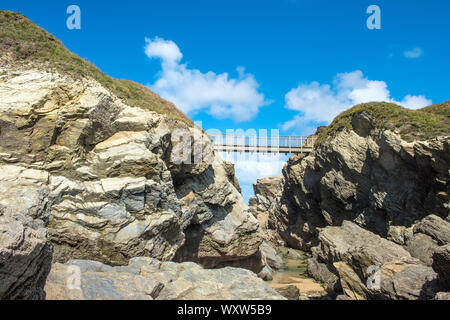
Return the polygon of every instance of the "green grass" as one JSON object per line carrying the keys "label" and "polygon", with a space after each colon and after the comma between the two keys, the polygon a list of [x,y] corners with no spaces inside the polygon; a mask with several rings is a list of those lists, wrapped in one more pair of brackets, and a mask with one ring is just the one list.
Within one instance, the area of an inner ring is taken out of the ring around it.
{"label": "green grass", "polygon": [[420,111],[441,115],[449,117],[450,115],[450,101],[446,101],[446,102],[439,104],[432,105],[424,108],[420,109]]}
{"label": "green grass", "polygon": [[372,115],[375,120],[375,127],[382,129],[388,129],[399,133],[403,139],[409,142],[416,140],[427,140],[439,136],[443,136],[450,135],[450,114],[449,109],[450,101],[437,105],[435,105],[418,110],[411,110],[391,103],[377,102],[366,103],[355,106],[337,116],[329,126],[322,132],[318,136],[315,143],[316,147],[321,145],[327,138],[338,131],[346,129],[352,130],[352,119],[354,115],[365,111]]}
{"label": "green grass", "polygon": [[96,67],[68,50],[59,40],[20,14],[9,11],[0,11],[0,52],[2,57],[11,56],[13,60],[7,62],[19,66],[31,66],[48,71],[55,70],[61,74],[68,75],[77,79],[85,77],[93,78],[121,99],[128,105],[153,111],[167,116],[175,121],[174,126],[179,121],[190,126],[194,125],[191,120],[171,103],[163,99],[144,86],[131,81],[111,78],[103,73]]}

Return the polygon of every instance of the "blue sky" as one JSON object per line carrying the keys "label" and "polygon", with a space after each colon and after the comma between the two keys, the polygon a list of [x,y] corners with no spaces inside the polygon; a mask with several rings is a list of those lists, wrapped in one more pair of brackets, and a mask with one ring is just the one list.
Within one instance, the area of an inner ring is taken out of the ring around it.
{"label": "blue sky", "polygon": [[[69,49],[96,65],[104,72],[114,77],[134,80],[148,86],[170,100],[174,101],[196,121],[202,121],[204,129],[280,129],[282,134],[310,134],[318,124],[326,124],[338,113],[355,103],[369,99],[394,101],[413,108],[449,100],[450,48],[450,2],[446,0],[369,0],[353,0],[203,1],[176,1],[172,0],[120,1],[18,1],[2,0],[0,8],[20,12],[62,40]],[[274,159],[240,161],[237,165],[238,177],[243,185],[246,199],[250,194],[251,184],[256,178],[278,173],[286,157]],[[73,3],[81,8],[82,30],[68,30],[66,26],[66,9]],[[370,30],[366,27],[367,7],[374,4],[381,8],[381,30]]]}

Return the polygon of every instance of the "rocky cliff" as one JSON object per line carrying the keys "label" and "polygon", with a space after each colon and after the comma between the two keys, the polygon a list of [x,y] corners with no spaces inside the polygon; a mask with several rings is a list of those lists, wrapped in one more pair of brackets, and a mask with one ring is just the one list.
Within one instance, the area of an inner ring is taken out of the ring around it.
{"label": "rocky cliff", "polygon": [[[0,11],[0,164],[0,278],[0,298],[43,298],[42,287],[50,268],[50,261],[64,263],[72,259],[96,260],[112,266],[125,265],[134,257],[149,257],[161,260],[194,261],[210,267],[231,263],[257,255],[262,240],[257,220],[250,213],[240,193],[232,168],[214,153],[210,138],[171,104],[144,87],[128,81],[112,79],[70,52],[56,39],[18,13]],[[184,145],[191,148],[192,140],[198,144],[186,160],[197,159],[199,153],[205,157],[198,162],[181,161],[184,156],[172,151]],[[180,130],[186,134],[189,139],[180,139]]]}
{"label": "rocky cliff", "polygon": [[[450,226],[450,170],[450,138],[449,103],[414,111],[384,103],[372,103],[357,106],[337,117],[330,126],[317,133],[315,151],[309,155],[294,155],[283,170],[284,184],[271,200],[269,214],[269,229],[275,229],[280,237],[291,246],[313,252],[313,258],[309,264],[310,273],[326,284],[331,292],[343,292],[353,298],[372,298],[405,299],[432,298],[445,282],[436,280],[437,275],[431,267],[434,258],[435,270],[441,273],[441,279],[448,279],[443,270],[448,270],[448,254],[440,247],[449,244]],[[382,275],[381,287],[374,291],[367,287],[367,281],[372,274],[366,270],[374,265]],[[262,200],[257,200],[258,204],[267,207]]]}

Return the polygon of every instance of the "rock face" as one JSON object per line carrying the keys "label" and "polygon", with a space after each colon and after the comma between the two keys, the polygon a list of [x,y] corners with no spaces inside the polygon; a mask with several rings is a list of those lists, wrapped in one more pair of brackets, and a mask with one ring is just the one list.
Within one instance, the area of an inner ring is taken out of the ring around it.
{"label": "rock face", "polygon": [[[128,106],[94,80],[88,79],[75,80],[56,73],[48,73],[37,70],[14,70],[2,67],[0,86],[0,172],[7,172],[8,177],[0,176],[0,184],[15,175],[34,176],[38,178],[26,188],[16,184],[2,200],[12,210],[19,210],[24,200],[35,202],[32,215],[45,210],[48,235],[54,245],[54,261],[65,262],[71,259],[91,259],[115,265],[126,265],[131,257],[148,256],[164,260],[176,258],[193,260],[212,266],[223,261],[243,259],[256,253],[262,240],[257,234],[258,222],[249,212],[244,200],[230,180],[230,168],[212,151],[210,139],[198,128],[176,123],[164,116],[138,108]],[[175,130],[186,130],[188,137],[200,137],[200,153],[204,154],[203,160],[193,164],[181,164],[174,150],[185,142],[172,134]]]}
{"label": "rock face", "polygon": [[[201,128],[195,126],[174,106],[142,86],[128,81],[112,79],[70,52],[56,39],[21,15],[0,10],[0,30],[6,35],[1,40],[0,77],[0,298],[13,299],[44,298],[43,286],[51,261],[64,263],[72,259],[99,261],[112,266],[126,265],[134,257],[152,257],[160,260],[195,261],[207,268],[228,265],[248,267],[260,271],[266,263],[260,247],[263,240],[258,223],[241,196],[233,165],[225,162],[214,152],[211,140]],[[146,279],[128,296],[125,291],[129,281],[139,281],[128,275],[124,275],[115,282],[116,296],[143,298],[141,289],[150,285]],[[20,48],[33,48],[25,57]],[[56,50],[59,54],[54,56],[50,53]],[[85,297],[94,298],[87,291]]]}
{"label": "rock face", "polygon": [[4,216],[0,216],[0,300],[38,300],[45,298],[45,293],[43,289],[51,264],[51,247],[45,236],[45,230],[41,229],[34,229],[28,225],[24,218],[15,218]]}
{"label": "rock face", "polygon": [[353,221],[365,228],[401,244],[405,244],[408,228],[430,214],[438,215],[443,219],[448,219],[449,205],[448,164],[450,163],[449,150],[450,137],[440,137],[430,141],[422,141],[407,143],[391,131],[383,131],[376,135],[360,136],[354,131],[343,131],[338,133],[322,145],[312,154],[306,158],[292,157],[284,171],[286,183],[279,210],[274,213],[274,217],[284,229],[294,231],[279,233],[291,243],[307,249],[314,245],[310,237],[314,238],[316,227],[324,227],[328,225],[339,225],[345,220]]}
{"label": "rock face", "polygon": [[48,181],[48,175],[37,170],[24,170],[18,167],[10,166],[1,166],[0,171],[0,228],[0,299],[16,300],[21,299],[43,299],[45,295],[43,288],[47,275],[50,270],[52,255],[52,247],[46,236],[45,222],[48,218],[46,190],[45,186]]}
{"label": "rock face", "polygon": [[[142,108],[128,106],[98,82],[89,78],[77,78],[36,68],[12,66],[7,63],[0,66],[0,203],[3,212],[15,212],[15,217],[1,217],[0,266],[0,298],[23,299],[45,297],[42,289],[52,258],[51,248],[53,247],[53,261],[63,263],[71,259],[91,259],[111,265],[126,265],[132,257],[146,256],[162,260],[195,261],[211,268],[229,262],[239,266],[239,261],[257,255],[262,240],[257,219],[251,214],[240,193],[232,165],[224,162],[214,153],[210,139],[201,129]],[[191,141],[195,141],[193,153],[187,159],[184,152],[176,153],[184,146],[191,147]]]}
{"label": "rock face", "polygon": [[221,269],[207,270],[194,263],[189,262],[183,263],[163,262],[150,258],[132,258],[128,266],[118,267],[111,267],[98,262],[78,260],[72,260],[65,264],[58,263],[53,266],[46,285],[47,299],[52,300],[156,300],[249,300],[253,299],[262,300],[283,300],[282,296],[272,289],[252,272],[247,270],[228,267]]}
{"label": "rock face", "polygon": [[[441,284],[432,268],[441,273],[442,247],[449,243],[450,211],[450,136],[440,136],[424,141],[405,142],[396,132],[378,126],[374,117],[366,112],[349,114],[352,130],[345,128],[335,131],[319,144],[310,155],[295,155],[290,158],[283,171],[282,183],[277,194],[268,204],[268,229],[290,246],[312,252],[314,257],[308,262],[309,273],[324,284],[329,292],[336,293],[344,292],[346,296],[355,299],[432,299],[445,281],[445,276],[440,276]],[[382,277],[377,290],[371,283],[375,272]],[[253,200],[258,209],[265,201]]]}
{"label": "rock face", "polygon": [[255,196],[249,199],[249,203],[250,211],[259,221],[264,239],[270,241],[276,245],[283,245],[285,244],[279,235],[277,229],[276,221],[272,219],[272,215],[270,213],[277,208],[278,208],[284,179],[282,175],[260,179],[259,178],[253,186]]}

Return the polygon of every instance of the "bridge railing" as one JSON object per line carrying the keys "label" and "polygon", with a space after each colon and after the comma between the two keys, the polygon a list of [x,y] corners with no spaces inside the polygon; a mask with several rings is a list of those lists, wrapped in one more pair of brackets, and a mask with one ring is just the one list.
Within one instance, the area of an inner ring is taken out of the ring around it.
{"label": "bridge railing", "polygon": [[226,134],[210,134],[211,137],[215,146],[237,147],[236,149],[240,147],[248,147],[269,148],[273,150],[280,149],[291,152],[292,151],[299,151],[299,149],[312,149],[314,145],[314,141],[313,137],[299,136],[290,136],[268,135],[248,135]]}

